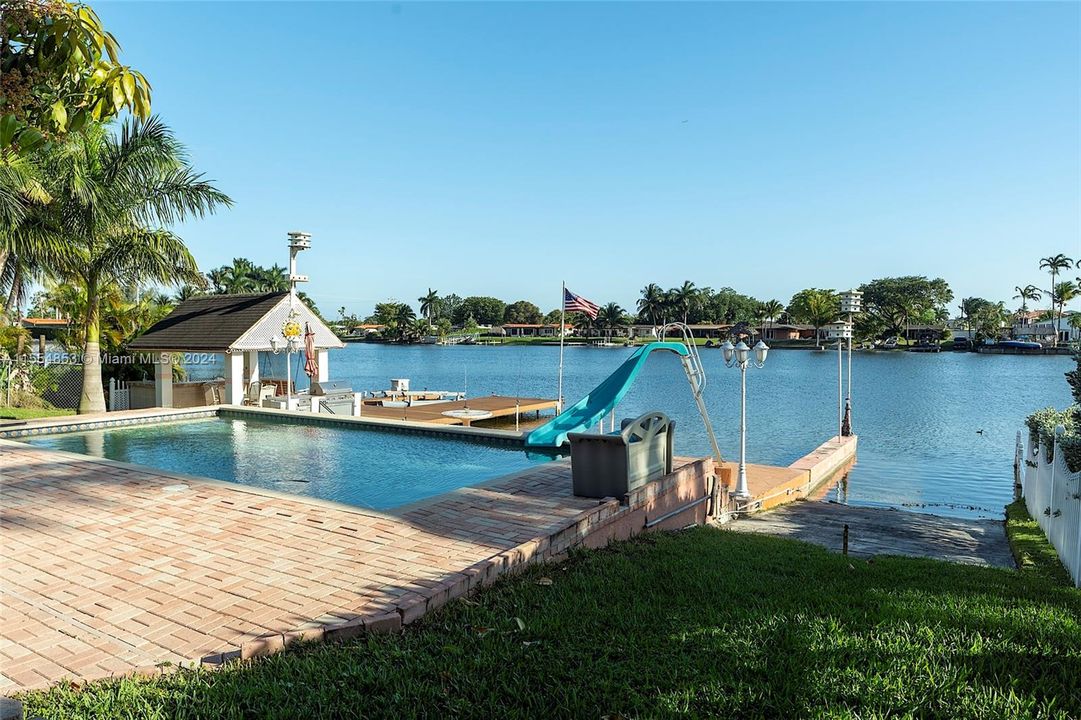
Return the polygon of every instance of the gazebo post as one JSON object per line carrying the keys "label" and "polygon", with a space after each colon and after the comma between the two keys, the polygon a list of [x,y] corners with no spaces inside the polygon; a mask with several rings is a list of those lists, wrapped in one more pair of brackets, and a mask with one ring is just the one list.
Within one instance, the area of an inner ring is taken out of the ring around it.
{"label": "gazebo post", "polygon": [[247,359],[246,363],[248,376],[246,381],[249,385],[260,380],[259,358],[259,352],[256,350],[247,351]]}
{"label": "gazebo post", "polygon": [[317,348],[317,362],[318,364],[317,381],[321,383],[329,381],[329,350],[326,348]]}
{"label": "gazebo post", "polygon": [[241,405],[244,397],[244,353],[237,351],[226,352],[225,359],[225,376],[226,404]]}
{"label": "gazebo post", "polygon": [[155,407],[173,408],[173,393],[172,380],[173,376],[172,355],[167,352],[160,352],[154,360],[155,392]]}

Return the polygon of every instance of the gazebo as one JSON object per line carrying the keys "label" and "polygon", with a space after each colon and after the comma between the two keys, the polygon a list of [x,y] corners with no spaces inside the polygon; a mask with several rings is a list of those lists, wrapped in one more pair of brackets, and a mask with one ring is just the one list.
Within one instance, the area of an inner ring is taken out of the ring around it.
{"label": "gazebo", "polygon": [[[325,382],[329,379],[329,348],[343,348],[344,344],[324,322],[294,294],[285,291],[259,294],[213,295],[194,297],[184,301],[166,317],[128,345],[133,352],[155,353],[155,406],[173,407],[172,353],[204,353],[223,354],[225,358],[225,404],[242,404],[249,384],[259,381],[259,352],[280,352],[286,344],[283,334],[289,327],[311,328],[318,364],[316,381]],[[301,344],[298,352],[305,352]]]}

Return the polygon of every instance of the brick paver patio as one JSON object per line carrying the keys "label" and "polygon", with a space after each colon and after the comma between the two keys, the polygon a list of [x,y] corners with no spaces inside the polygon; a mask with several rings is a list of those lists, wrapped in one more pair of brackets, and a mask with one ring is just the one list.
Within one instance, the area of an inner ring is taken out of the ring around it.
{"label": "brick paver patio", "polygon": [[348,636],[365,630],[395,629],[515,564],[561,552],[588,533],[588,527],[620,513],[619,503],[572,497],[568,463],[549,463],[484,485],[460,490],[398,512],[384,513],[113,463],[0,440],[2,586],[0,590],[0,693],[43,686],[64,678],[82,680],[139,670],[150,672],[163,663],[216,662],[268,652],[300,637]]}

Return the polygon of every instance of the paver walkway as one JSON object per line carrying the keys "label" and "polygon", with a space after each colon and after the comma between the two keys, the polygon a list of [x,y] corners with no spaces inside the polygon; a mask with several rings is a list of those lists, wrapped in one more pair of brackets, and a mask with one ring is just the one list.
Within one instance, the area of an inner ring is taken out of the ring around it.
{"label": "paver walkway", "polygon": [[837,551],[842,550],[843,526],[849,525],[849,553],[863,556],[883,554],[933,558],[969,564],[1014,568],[1015,564],[1006,539],[1003,521],[960,519],[888,509],[851,506],[827,502],[801,501],[771,511],[742,517],[731,526],[734,531],[754,532],[803,540]]}
{"label": "paver walkway", "polygon": [[485,485],[465,488],[392,514],[150,470],[0,440],[0,491],[3,500],[0,542],[0,693],[42,686],[63,678],[86,679],[202,658],[211,662],[272,649],[295,638],[322,634],[325,624],[368,629],[405,622],[467,589],[518,546],[591,517],[599,501],[573,497],[567,462],[548,463]]}

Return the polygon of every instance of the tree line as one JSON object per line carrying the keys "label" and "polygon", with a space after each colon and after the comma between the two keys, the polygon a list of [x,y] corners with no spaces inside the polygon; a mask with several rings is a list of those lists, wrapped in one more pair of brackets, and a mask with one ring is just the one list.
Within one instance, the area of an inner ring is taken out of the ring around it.
{"label": "tree line", "polygon": [[[834,289],[808,288],[798,291],[785,304],[777,299],[761,300],[729,288],[698,287],[690,280],[667,290],[653,282],[642,289],[633,311],[614,302],[602,303],[596,320],[577,313],[567,315],[567,322],[582,333],[614,332],[633,324],[659,326],[676,321],[692,324],[745,324],[766,329],[781,322],[810,326],[820,342],[823,328],[842,318],[840,293]],[[559,324],[560,309],[545,311],[527,299],[508,302],[489,296],[442,295],[430,287],[417,301],[417,306],[391,299],[376,305],[372,313],[362,319],[339,308],[339,320],[346,330],[364,323],[382,325],[388,338],[409,342],[433,333],[444,334],[454,327],[469,329],[510,324]],[[862,295],[862,312],[854,316],[853,330],[857,340],[874,340],[906,335],[911,326],[944,326],[952,316],[954,294],[945,279],[922,276],[902,276],[875,279],[855,287]],[[1051,302],[1045,316],[1061,323],[1066,305],[1081,295],[1081,277],[1076,282],[1058,280],[1063,273],[1079,265],[1062,254],[1040,260],[1040,267],[1052,274],[1051,290],[1043,291],[1031,285],[1017,288],[1021,306],[1015,311],[1008,310],[1004,302],[993,302],[977,297],[964,298],[957,307],[962,326],[972,329],[978,337],[996,339],[1005,336],[1011,323],[1028,310],[1028,303],[1047,297]],[[1081,317],[1075,314],[1070,323],[1078,323]]]}

